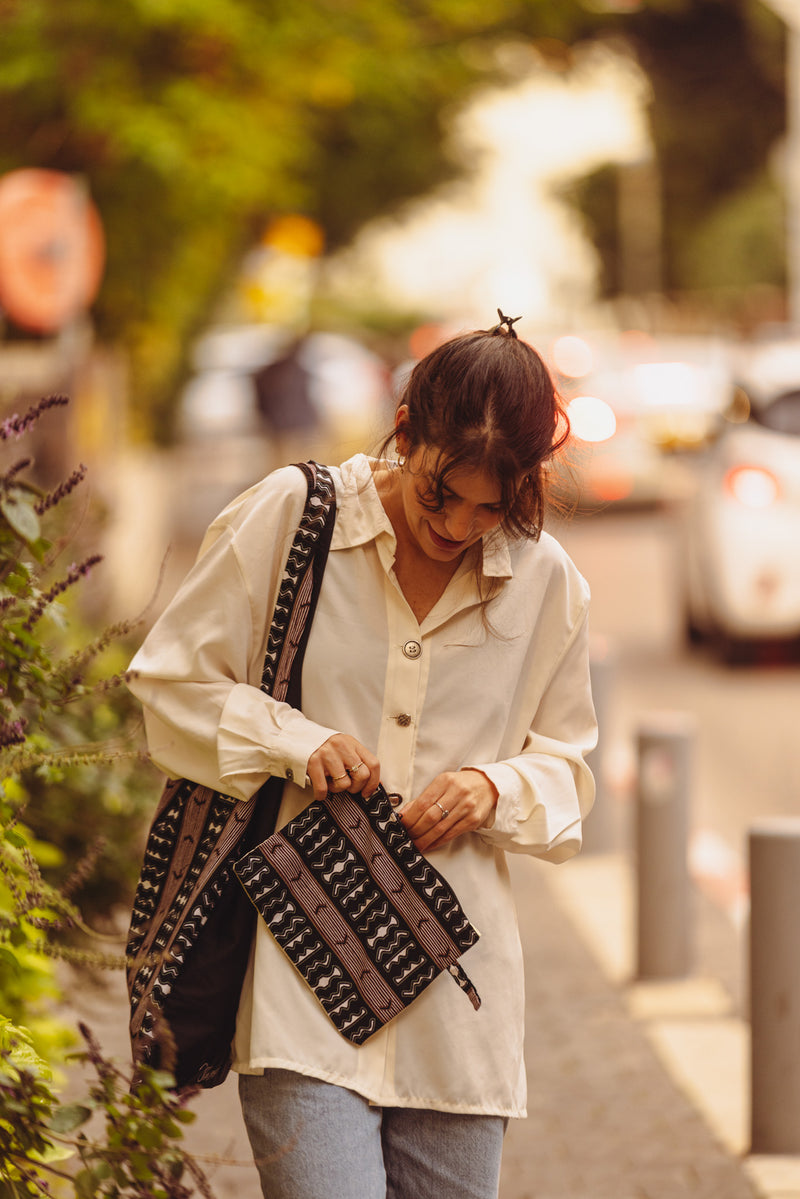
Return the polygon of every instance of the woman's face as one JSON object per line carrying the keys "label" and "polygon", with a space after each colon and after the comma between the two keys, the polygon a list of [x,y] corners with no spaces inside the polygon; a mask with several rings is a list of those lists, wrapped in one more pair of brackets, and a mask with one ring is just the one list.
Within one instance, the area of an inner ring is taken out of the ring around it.
{"label": "woman's face", "polygon": [[439,451],[431,447],[420,447],[410,455],[399,478],[405,519],[412,538],[428,558],[438,562],[451,562],[501,522],[504,513],[501,486],[494,477],[481,470],[461,469],[448,474],[443,492],[443,504],[438,508],[433,482]]}

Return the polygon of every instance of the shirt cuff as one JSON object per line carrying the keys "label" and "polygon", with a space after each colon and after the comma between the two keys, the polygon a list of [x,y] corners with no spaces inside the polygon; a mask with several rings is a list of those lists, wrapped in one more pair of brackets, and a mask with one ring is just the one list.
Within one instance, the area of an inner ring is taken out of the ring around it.
{"label": "shirt cuff", "polygon": [[476,831],[484,840],[506,851],[525,853],[553,862],[561,862],[575,855],[581,848],[581,819],[575,783],[569,763],[563,759],[555,759],[540,767],[542,791],[550,797],[547,803],[538,802],[533,783],[509,762],[470,766],[486,774],[498,790],[498,801],[494,811],[494,819]]}
{"label": "shirt cuff", "polygon": [[301,787],[305,787],[308,758],[337,731],[310,721],[298,710],[287,704],[273,700],[257,688],[239,683],[232,690],[224,707],[218,731],[217,746],[222,790],[238,798],[248,799],[270,776],[288,779]]}
{"label": "shirt cuff", "polygon": [[482,765],[471,764],[463,768],[482,772],[496,788],[498,795],[497,803],[479,832],[496,828],[501,829],[516,825],[519,811],[519,803],[521,788],[520,776],[512,767],[504,763],[495,763]]}

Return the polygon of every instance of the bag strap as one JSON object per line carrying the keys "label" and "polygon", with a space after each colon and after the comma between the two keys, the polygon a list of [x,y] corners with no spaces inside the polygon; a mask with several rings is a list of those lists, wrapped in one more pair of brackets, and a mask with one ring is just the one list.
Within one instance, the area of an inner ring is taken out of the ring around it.
{"label": "bag strap", "polygon": [[[214,905],[230,861],[231,851],[238,845],[257,807],[258,793],[245,803],[180,779],[166,785],[166,802],[178,804],[173,818],[182,833],[193,831],[192,838],[180,837],[194,847],[177,870],[175,857],[165,860],[163,843],[152,853],[149,839],[130,927],[137,926],[135,935],[129,934],[128,984],[131,1001],[131,1037],[137,1038],[148,1015],[151,993],[160,991],[172,975],[180,972],[182,962],[207,914]],[[268,638],[262,685],[280,698],[299,697],[300,669],[321,584],[335,518],[335,489],[329,469],[314,462],[299,465],[309,483],[305,506],[286,562]],[[202,822],[192,831],[184,824],[186,813],[178,795],[188,787],[196,800],[188,817]],[[208,805],[214,806],[218,832],[214,831],[214,844],[201,849],[201,842],[207,842],[203,820],[209,818]],[[154,820],[164,817],[163,799]],[[152,956],[155,952],[161,964],[153,970]],[[142,880],[147,876],[147,887],[142,891]]]}
{"label": "bag strap", "polygon": [[302,663],[319,594],[335,521],[336,504],[334,484],[328,468],[311,461],[293,464],[304,472],[308,486],[308,496],[293,544],[289,552],[268,638],[261,684],[262,690],[296,708],[300,708]]}
{"label": "bag strap", "polygon": [[[268,638],[261,688],[280,700],[290,702],[290,690],[299,699],[302,662],[320,589],[335,519],[336,504],[333,480],[327,467],[312,461],[305,464],[296,464],[306,475],[308,491],[305,507],[291,548],[288,555]],[[258,791],[248,801],[236,801],[221,833],[196,881],[189,904],[193,902],[228,857],[247,829],[258,801]]]}

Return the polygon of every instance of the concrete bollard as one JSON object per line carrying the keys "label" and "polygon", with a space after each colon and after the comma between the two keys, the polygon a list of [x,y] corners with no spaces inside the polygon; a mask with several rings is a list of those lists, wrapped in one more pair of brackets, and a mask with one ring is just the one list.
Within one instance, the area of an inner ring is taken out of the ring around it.
{"label": "concrete bollard", "polygon": [[751,892],[749,974],[751,1021],[751,1153],[792,1155],[800,1153],[800,818],[775,818],[752,826],[749,836],[750,886]]}
{"label": "concrete bollard", "polygon": [[637,740],[638,776],[636,839],[637,917],[636,938],[638,979],[683,978],[690,970],[692,955],[690,929],[690,888],[688,866],[688,821],[694,734],[694,723],[686,713],[651,714],[640,726]]}
{"label": "concrete bollard", "polygon": [[617,667],[617,655],[612,645],[604,638],[596,638],[590,646],[590,671],[592,692],[599,730],[598,743],[586,760],[594,775],[596,786],[595,803],[584,824],[583,831],[583,853],[594,853],[612,851],[616,846],[617,840],[615,824],[615,814],[612,808],[607,781],[607,750],[610,733],[610,712]]}

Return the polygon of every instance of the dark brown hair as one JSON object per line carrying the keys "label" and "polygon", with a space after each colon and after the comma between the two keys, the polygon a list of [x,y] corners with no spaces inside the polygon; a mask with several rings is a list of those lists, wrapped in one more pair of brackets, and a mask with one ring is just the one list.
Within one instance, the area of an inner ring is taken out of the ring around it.
{"label": "dark brown hair", "polygon": [[539,539],[545,515],[545,464],[567,439],[570,430],[567,417],[547,367],[534,348],[501,325],[491,331],[477,331],[449,339],[416,364],[397,406],[408,405],[408,414],[381,446],[384,455],[398,432],[405,439],[407,455],[423,445],[440,451],[430,489],[430,500],[442,507],[447,476],[457,469],[480,469],[495,478],[500,486],[504,513],[502,525],[510,535]]}

